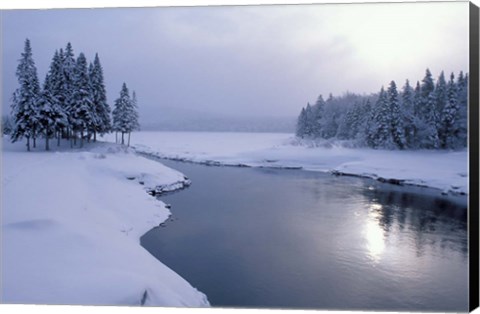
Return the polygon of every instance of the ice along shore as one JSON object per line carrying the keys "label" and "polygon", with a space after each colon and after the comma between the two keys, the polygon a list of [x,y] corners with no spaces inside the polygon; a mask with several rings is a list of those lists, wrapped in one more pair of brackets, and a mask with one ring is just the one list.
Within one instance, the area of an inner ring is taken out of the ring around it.
{"label": "ice along shore", "polygon": [[[287,133],[253,133],[179,132],[142,132],[135,133],[132,137],[132,143],[137,152],[159,158],[179,160],[217,166],[225,165],[232,166],[282,168],[294,168],[315,171],[327,172],[338,175],[349,175],[375,179],[379,181],[401,185],[428,187],[438,190],[438,193],[460,196],[468,194],[468,153],[466,149],[458,151],[438,150],[378,150],[366,148],[348,148],[337,142],[326,142],[302,141]],[[112,137],[106,139],[112,141]]]}

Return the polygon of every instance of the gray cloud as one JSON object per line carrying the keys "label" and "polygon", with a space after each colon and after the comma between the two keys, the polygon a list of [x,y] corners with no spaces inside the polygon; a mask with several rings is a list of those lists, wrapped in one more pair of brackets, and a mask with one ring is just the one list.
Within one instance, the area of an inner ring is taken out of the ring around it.
{"label": "gray cloud", "polygon": [[468,3],[445,3],[422,3],[350,5],[320,5],[225,7],[49,10],[3,11],[3,112],[7,111],[8,99],[17,85],[14,73],[26,37],[30,38],[36,63],[42,80],[48,68],[54,50],[63,47],[70,40],[76,53],[84,52],[91,61],[98,51],[105,72],[109,103],[113,103],[124,81],[137,92],[142,119],[151,121],[162,114],[162,107],[190,108],[199,112],[238,116],[295,116],[306,101],[314,101],[318,94],[339,94],[347,90],[362,93],[374,92],[394,78],[401,86],[406,78],[420,79],[428,65],[436,75],[440,70],[453,71],[468,70]]}

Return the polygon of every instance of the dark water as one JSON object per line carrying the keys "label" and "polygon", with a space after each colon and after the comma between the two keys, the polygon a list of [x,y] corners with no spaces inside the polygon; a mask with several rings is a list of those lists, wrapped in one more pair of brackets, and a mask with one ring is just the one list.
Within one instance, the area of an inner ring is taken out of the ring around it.
{"label": "dark water", "polygon": [[142,245],[155,256],[207,295],[212,306],[249,307],[439,311],[466,311],[468,303],[467,224],[466,205],[439,198],[438,193],[425,189],[395,187],[369,180],[295,170],[278,170],[204,166],[164,160],[165,164],[186,174],[194,182],[189,189],[161,197],[164,202],[172,204],[172,220],[142,236]]}

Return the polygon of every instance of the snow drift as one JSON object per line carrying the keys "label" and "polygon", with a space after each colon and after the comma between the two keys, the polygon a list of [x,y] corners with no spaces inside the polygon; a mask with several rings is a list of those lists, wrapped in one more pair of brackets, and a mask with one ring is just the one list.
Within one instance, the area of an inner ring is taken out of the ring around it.
{"label": "snow drift", "polygon": [[3,303],[69,304],[102,305],[144,305],[200,307],[209,305],[206,296],[194,288],[177,274],[161,263],[140,246],[140,237],[149,230],[166,220],[170,213],[164,204],[145,192],[187,182],[183,175],[156,162],[137,156],[129,150],[115,145],[103,144],[92,145],[88,151],[67,150],[63,152],[47,153],[38,151],[27,153],[21,143],[11,144],[4,140],[2,155],[2,282],[1,298]]}

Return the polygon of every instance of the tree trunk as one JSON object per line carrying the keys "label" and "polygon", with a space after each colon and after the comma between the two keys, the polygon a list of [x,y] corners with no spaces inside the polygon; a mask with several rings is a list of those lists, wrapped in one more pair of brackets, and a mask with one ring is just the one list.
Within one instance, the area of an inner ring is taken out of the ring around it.
{"label": "tree trunk", "polygon": [[117,143],[118,145],[118,132],[115,132],[116,145]]}
{"label": "tree trunk", "polygon": [[130,146],[130,136],[131,132],[129,132],[128,135],[128,146]]}
{"label": "tree trunk", "polygon": [[72,132],[73,142],[73,143],[76,147],[77,143],[77,137],[75,132]]}
{"label": "tree trunk", "polygon": [[49,136],[47,131],[47,135],[46,133],[45,137],[46,142],[45,147],[46,151],[47,151],[51,150],[49,148]]}
{"label": "tree trunk", "polygon": [[84,140],[83,136],[84,132],[83,128],[82,128],[80,133],[81,137],[80,142],[81,142],[80,147],[83,148]]}
{"label": "tree trunk", "polygon": [[124,132],[122,132],[122,140],[121,144],[124,145]]}
{"label": "tree trunk", "polygon": [[94,140],[92,141],[96,142],[96,131],[94,131],[93,135],[94,133]]}
{"label": "tree trunk", "polygon": [[30,137],[27,137],[27,151],[30,151]]}
{"label": "tree trunk", "polygon": [[60,129],[57,134],[58,135],[57,138],[57,145],[59,148],[60,145],[61,133]]}

